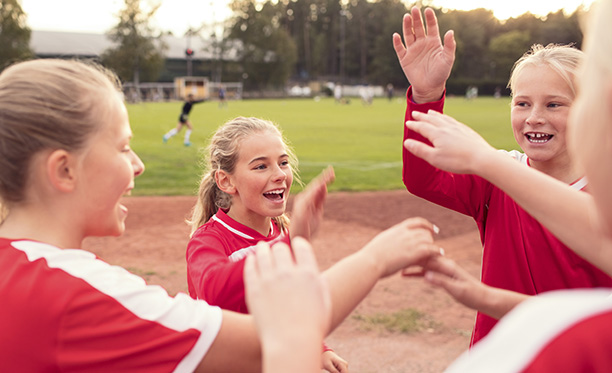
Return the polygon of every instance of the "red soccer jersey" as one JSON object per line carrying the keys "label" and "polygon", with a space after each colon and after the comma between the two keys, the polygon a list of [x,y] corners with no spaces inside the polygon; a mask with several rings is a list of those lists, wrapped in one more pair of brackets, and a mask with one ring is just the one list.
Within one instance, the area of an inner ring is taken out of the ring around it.
{"label": "red soccer jersey", "polygon": [[210,220],[195,231],[188,244],[186,253],[189,294],[194,298],[201,299],[225,309],[248,314],[245,298],[245,293],[243,277],[244,259],[248,254],[253,252],[257,243],[261,241],[267,242],[288,238],[272,221],[270,232],[267,237],[248,227],[235,221],[220,209]]}
{"label": "red soccer jersey", "polygon": [[[612,278],[576,254],[562,243],[504,192],[482,178],[474,175],[462,175],[445,172],[432,166],[425,161],[413,155],[403,148],[403,181],[410,192],[431,202],[473,217],[479,229],[483,248],[481,279],[483,283],[495,287],[532,295],[547,291],[573,288],[612,287]],[[495,324],[497,320],[478,312],[471,340],[471,346],[485,336]],[[433,110],[442,112],[444,100],[425,104],[415,104],[411,98],[411,89],[408,89],[405,121],[412,119],[411,112]],[[404,139],[411,138],[427,142],[423,137],[404,127]],[[528,159],[524,154],[514,151],[507,154],[528,166]],[[579,190],[585,187],[586,179],[581,179],[571,186]]]}
{"label": "red soccer jersey", "polygon": [[503,318],[487,337],[455,361],[446,371],[447,373],[464,372],[476,373],[483,372],[612,372],[612,289],[591,289],[589,290],[570,290],[549,292],[523,302]]}
{"label": "red soccer jersey", "polygon": [[70,371],[107,372],[148,372],[193,371],[206,353],[216,337],[221,325],[222,311],[201,301],[195,301],[183,293],[172,298],[160,286],[148,286],[143,279],[119,267],[112,266],[98,259],[90,252],[73,249],[62,249],[46,244],[25,240],[0,239],[0,294],[2,301],[0,308],[0,367],[7,372],[41,372]]}

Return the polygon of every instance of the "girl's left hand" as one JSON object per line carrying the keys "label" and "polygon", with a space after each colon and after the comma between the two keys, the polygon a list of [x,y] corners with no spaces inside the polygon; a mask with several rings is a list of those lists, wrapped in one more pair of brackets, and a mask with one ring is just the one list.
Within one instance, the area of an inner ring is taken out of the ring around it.
{"label": "girl's left hand", "polygon": [[410,152],[416,156],[423,159],[435,167],[450,172],[464,174],[478,174],[483,168],[482,162],[491,158],[497,151],[490,145],[476,132],[466,125],[447,115],[430,110],[428,113],[413,112],[414,120],[406,122],[407,127],[425,137],[432,145],[413,139],[406,139],[403,146]]}
{"label": "girl's left hand", "polygon": [[296,196],[295,199],[291,216],[290,229],[290,236],[292,239],[299,236],[309,240],[316,231],[323,217],[325,203],[327,195],[327,185],[331,184],[335,178],[333,167],[330,166],[308,184],[305,189]]}

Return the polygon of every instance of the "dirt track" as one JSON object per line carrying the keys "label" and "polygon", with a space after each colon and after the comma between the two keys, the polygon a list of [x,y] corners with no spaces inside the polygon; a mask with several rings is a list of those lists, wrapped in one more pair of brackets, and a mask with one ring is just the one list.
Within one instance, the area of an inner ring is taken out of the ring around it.
{"label": "dirt track", "polygon": [[[351,372],[440,372],[463,351],[467,348],[475,313],[454,302],[447,294],[424,283],[421,279],[406,278],[396,275],[380,281],[349,318],[326,339],[327,344],[349,362]],[[320,267],[324,269],[345,256],[357,250],[382,230],[411,216],[423,216],[442,228],[437,240],[449,256],[475,276],[479,274],[481,247],[475,224],[471,219],[429,203],[400,190],[387,192],[331,193],[328,198],[324,221],[313,241]],[[84,246],[112,264],[118,264],[143,277],[151,284],[163,285],[171,294],[186,292],[186,274],[184,252],[190,231],[184,221],[195,201],[194,197],[128,197],[125,203],[129,210],[126,233],[120,238],[88,238]],[[409,333],[394,332],[375,327],[360,320],[375,315],[391,315],[402,310],[415,310],[422,314],[421,330]]]}

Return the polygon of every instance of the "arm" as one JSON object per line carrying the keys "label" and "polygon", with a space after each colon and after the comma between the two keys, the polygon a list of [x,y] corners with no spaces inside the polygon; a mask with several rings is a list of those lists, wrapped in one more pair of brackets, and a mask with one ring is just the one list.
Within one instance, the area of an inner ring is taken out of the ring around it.
{"label": "arm", "polygon": [[503,289],[496,288],[485,285],[451,260],[443,257],[437,257],[427,262],[424,268],[425,272],[425,280],[435,286],[443,288],[457,301],[468,307],[488,315],[498,320],[521,302],[530,297],[523,294]]}
{"label": "arm", "polygon": [[243,278],[244,260],[230,261],[223,250],[226,245],[217,237],[204,231],[197,231],[189,241],[187,248],[187,265],[190,295],[195,298],[202,299],[211,304],[217,305],[224,309],[245,313],[247,309],[244,297],[245,293]]}
{"label": "arm", "polygon": [[[434,11],[429,8],[424,11],[427,27],[426,31],[418,7],[413,7],[410,14],[406,14],[403,19],[403,33],[405,44],[397,33],[393,35],[393,45],[403,71],[411,85],[407,93],[407,108],[404,121],[412,120],[413,111],[425,112],[432,110],[442,112],[444,104],[444,93],[446,81],[450,74],[455,56],[456,45],[452,31],[446,32],[444,47],[441,43],[437,21]],[[402,148],[403,170],[403,181],[408,191],[415,195],[447,208],[478,218],[483,209],[479,207],[482,203],[486,185],[472,177],[461,177],[439,170]],[[404,126],[404,140],[411,139],[428,143],[422,136]]]}
{"label": "arm", "polygon": [[379,279],[393,274],[403,268],[423,262],[433,256],[440,255],[440,250],[433,242],[433,225],[425,219],[419,218],[410,218],[382,232],[375,237],[359,251],[342,259],[323,273],[329,285],[332,301],[332,330],[341,323],[344,319],[370,291]]}
{"label": "arm", "polygon": [[407,127],[428,139],[432,145],[409,139],[403,144],[409,152],[437,167],[451,172],[477,174],[497,186],[505,192],[564,243],[578,254],[607,273],[612,275],[612,243],[601,234],[596,205],[591,195],[574,190],[564,183],[517,162],[494,149],[472,129],[448,116],[438,113],[430,112],[426,114],[414,113],[416,121],[407,122]]}
{"label": "arm", "polygon": [[[250,315],[239,314],[231,311],[223,311],[223,321],[220,329],[215,339],[210,348],[201,361],[195,372],[210,372],[223,371],[246,372],[262,372],[262,353],[259,339],[253,319]],[[238,351],[240,355],[239,359],[236,355]]]}

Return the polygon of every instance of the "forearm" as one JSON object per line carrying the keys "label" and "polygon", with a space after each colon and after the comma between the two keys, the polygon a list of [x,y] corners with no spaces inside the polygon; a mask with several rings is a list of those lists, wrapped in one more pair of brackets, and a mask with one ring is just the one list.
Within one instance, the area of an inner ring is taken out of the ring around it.
{"label": "forearm", "polygon": [[382,269],[379,263],[378,263],[362,251],[359,251],[343,259],[328,269],[323,274],[328,282],[331,297],[332,305],[331,331],[340,324],[365,297],[371,290],[382,275]]}
{"label": "forearm", "polygon": [[517,305],[530,297],[527,295],[516,292],[484,285],[484,293],[481,298],[482,302],[479,307],[475,307],[478,311],[498,320],[500,319],[513,309]]}
{"label": "forearm", "polygon": [[323,336],[313,332],[313,330],[294,331],[294,333],[286,338],[278,338],[273,341],[262,341],[263,355],[263,373],[280,373],[289,371],[299,373],[309,373],[321,371],[321,346],[319,342],[322,340]]}
{"label": "forearm", "polygon": [[[232,372],[262,372],[262,357],[261,346],[254,322],[252,317],[248,315],[243,315],[228,311],[223,311],[223,321],[219,332],[213,343],[196,370],[196,372],[213,372],[217,371]],[[240,352],[240,358],[236,358],[236,352]]]}
{"label": "forearm", "polygon": [[610,245],[599,232],[598,228],[596,207],[591,195],[573,189],[564,183],[531,168],[526,167],[500,152],[496,152],[490,156],[480,159],[478,168],[481,176],[503,190],[523,208],[548,229],[560,240],[582,257],[606,272],[612,275],[612,262],[604,249]]}

